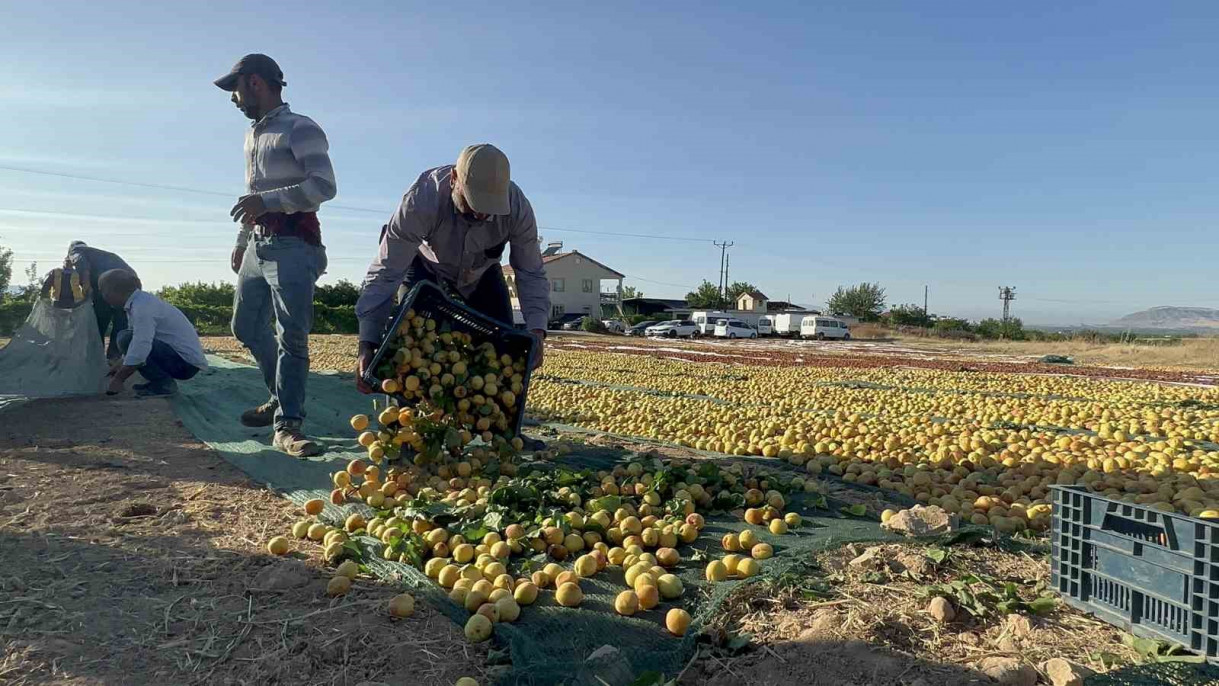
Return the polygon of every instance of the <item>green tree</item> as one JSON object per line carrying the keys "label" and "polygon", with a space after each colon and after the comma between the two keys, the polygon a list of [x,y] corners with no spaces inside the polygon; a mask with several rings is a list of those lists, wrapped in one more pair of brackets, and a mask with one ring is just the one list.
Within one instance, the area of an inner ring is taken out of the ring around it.
{"label": "green tree", "polygon": [[694,309],[708,309],[720,307],[721,304],[718,286],[708,281],[704,280],[696,290],[688,293],[685,298],[688,306]]}
{"label": "green tree", "polygon": [[644,297],[644,293],[633,286],[624,286],[622,289],[622,299],[627,299],[640,298]]}
{"label": "green tree", "polygon": [[11,250],[0,246],[0,302],[4,301],[8,296],[8,289],[10,285],[12,277],[12,260],[13,254]]}
{"label": "green tree", "polygon": [[886,300],[885,289],[877,283],[863,283],[849,287],[840,286],[826,303],[833,314],[844,314],[856,317],[863,321],[874,321],[878,319]]}
{"label": "green tree", "polygon": [[936,321],[933,326],[933,329],[938,332],[972,332],[973,328],[967,320],[955,318],[943,318]]}
{"label": "green tree", "polygon": [[606,327],[602,323],[602,322],[590,316],[585,316],[581,322],[581,329],[586,332],[599,333],[606,333],[607,331]]}
{"label": "green tree", "polygon": [[993,318],[983,319],[975,328],[976,333],[983,338],[992,339],[997,339],[1001,338],[1013,340],[1022,340],[1024,336],[1022,321],[1018,318],[1013,317],[1005,321]]}
{"label": "green tree", "polygon": [[895,326],[905,326],[928,327],[932,325],[929,317],[922,307],[912,304],[906,304],[893,307],[889,311],[888,315],[889,323]]}
{"label": "green tree", "polygon": [[758,291],[759,289],[751,283],[745,282],[734,282],[726,288],[726,298],[727,304],[731,304],[734,306],[741,294],[751,291]]}
{"label": "green tree", "polygon": [[42,280],[39,276],[37,261],[31,262],[25,271],[26,283],[22,288],[18,296],[21,300],[32,303],[36,301],[41,293],[42,289]]}
{"label": "green tree", "polygon": [[360,294],[360,288],[351,282],[345,279],[332,284],[320,285],[315,288],[314,302],[330,306],[355,306]]}

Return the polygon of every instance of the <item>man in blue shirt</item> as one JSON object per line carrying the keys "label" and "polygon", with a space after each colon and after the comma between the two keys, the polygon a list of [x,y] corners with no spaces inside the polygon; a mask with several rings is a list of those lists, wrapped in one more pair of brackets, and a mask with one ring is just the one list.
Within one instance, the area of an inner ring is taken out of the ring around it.
{"label": "man in blue shirt", "polygon": [[117,341],[118,335],[128,327],[127,316],[121,307],[112,307],[103,299],[98,282],[101,274],[113,269],[121,269],[136,273],[122,258],[113,253],[86,245],[83,241],[74,241],[70,244],[64,267],[72,267],[79,274],[82,285],[87,283],[89,290],[103,343],[105,344],[108,328],[110,332],[109,343],[106,350],[108,359],[112,365],[116,365],[121,355]]}

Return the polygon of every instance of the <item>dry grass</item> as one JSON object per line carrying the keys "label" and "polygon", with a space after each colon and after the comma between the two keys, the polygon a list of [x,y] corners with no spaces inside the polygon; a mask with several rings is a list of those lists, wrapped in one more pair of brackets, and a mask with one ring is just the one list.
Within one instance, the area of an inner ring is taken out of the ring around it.
{"label": "dry grass", "polygon": [[1076,364],[1108,366],[1174,368],[1213,371],[1219,371],[1219,338],[1183,339],[1180,345],[1156,346],[1109,343],[1093,343],[1081,341],[1053,342],[1029,341],[990,341],[968,342],[915,337],[899,337],[900,344],[909,347],[951,351],[968,354],[1038,357],[1049,354],[1071,356]]}

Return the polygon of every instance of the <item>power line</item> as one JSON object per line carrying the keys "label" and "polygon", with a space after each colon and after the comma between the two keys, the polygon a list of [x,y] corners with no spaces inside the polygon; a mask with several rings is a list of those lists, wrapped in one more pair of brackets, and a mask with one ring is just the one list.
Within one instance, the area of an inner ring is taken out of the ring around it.
{"label": "power line", "polygon": [[[4,165],[0,165],[0,170],[118,185],[198,194],[232,199],[234,194],[225,192],[172,185],[140,182],[69,173],[56,172]],[[651,234],[587,230],[552,227],[538,227],[544,231],[555,231],[594,235],[664,240],[701,243],[714,243],[712,239],[707,239]],[[325,208],[375,214],[383,217],[392,213],[387,211],[361,207],[327,203]],[[151,220],[156,218],[124,217],[107,217],[113,219],[128,219]],[[11,211],[29,211],[15,209]]]}

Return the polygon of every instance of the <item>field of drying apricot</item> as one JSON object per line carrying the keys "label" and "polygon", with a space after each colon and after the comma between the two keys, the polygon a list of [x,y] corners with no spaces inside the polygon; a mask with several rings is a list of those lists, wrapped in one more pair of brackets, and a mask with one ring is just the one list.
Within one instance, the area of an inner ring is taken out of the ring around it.
{"label": "field of drying apricot", "polygon": [[[897,353],[875,354],[838,349],[749,344],[665,343],[605,337],[557,337],[548,344],[545,365],[534,374],[527,405],[532,417],[593,431],[651,439],[715,453],[767,456],[785,460],[814,474],[825,472],[941,506],[979,524],[990,524],[1003,531],[1047,528],[1049,520],[1049,484],[1076,484],[1110,496],[1203,517],[1219,518],[1219,387],[1180,383],[1191,374],[1169,371],[1026,365]],[[354,346],[347,337],[328,336],[313,339],[314,367],[348,371]],[[212,350],[233,352],[221,339],[207,339]]]}

